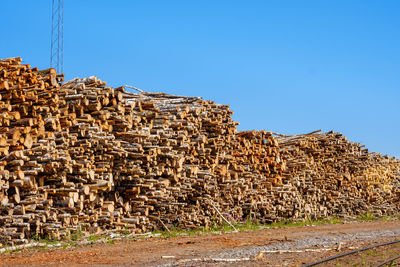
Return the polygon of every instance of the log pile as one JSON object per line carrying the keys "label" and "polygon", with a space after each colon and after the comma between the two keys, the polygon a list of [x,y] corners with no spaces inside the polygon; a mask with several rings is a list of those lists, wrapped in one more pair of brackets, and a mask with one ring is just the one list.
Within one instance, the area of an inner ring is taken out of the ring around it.
{"label": "log pile", "polygon": [[398,212],[399,206],[399,189],[398,185],[400,174],[400,164],[398,160],[375,153],[370,153],[362,145],[348,141],[342,134],[333,132],[325,133],[314,132],[310,134],[289,136],[279,135],[275,138],[280,142],[280,154],[286,166],[283,175],[289,191],[299,197],[296,204],[292,205],[294,216],[318,218],[335,215],[345,217],[349,215],[360,214],[371,210],[376,216],[389,215]]}
{"label": "log pile", "polygon": [[0,60],[0,105],[2,112],[0,125],[0,243],[20,244],[35,236],[67,237],[76,230],[92,233],[104,230],[126,230],[139,233],[144,231],[177,227],[196,228],[222,222],[218,209],[230,220],[241,220],[251,217],[261,222],[268,222],[285,219],[317,218],[332,215],[353,215],[371,209],[378,213],[395,213],[398,209],[399,191],[399,161],[367,151],[336,133],[283,136],[264,131],[250,131],[238,132],[229,107],[196,97],[176,96],[160,93],[129,93],[124,87],[112,88],[95,76],[63,82],[63,75],[59,75],[52,69],[41,71],[21,62],[20,58]]}

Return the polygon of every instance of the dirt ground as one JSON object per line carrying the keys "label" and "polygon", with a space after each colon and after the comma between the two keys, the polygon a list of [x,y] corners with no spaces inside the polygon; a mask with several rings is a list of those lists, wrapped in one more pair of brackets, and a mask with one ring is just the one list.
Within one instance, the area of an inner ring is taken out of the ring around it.
{"label": "dirt ground", "polygon": [[[154,238],[124,241],[118,241],[113,244],[99,244],[76,247],[41,250],[34,249],[0,255],[0,266],[58,266],[62,265],[77,266],[198,266],[297,266],[354,249],[376,244],[400,239],[400,221],[372,221],[327,225],[272,229],[268,229],[245,232],[214,234],[202,234],[194,236],[184,236],[169,238]],[[400,244],[385,248],[377,249],[367,253],[354,255],[331,263],[330,266],[369,266],[374,262],[392,257],[400,254]]]}

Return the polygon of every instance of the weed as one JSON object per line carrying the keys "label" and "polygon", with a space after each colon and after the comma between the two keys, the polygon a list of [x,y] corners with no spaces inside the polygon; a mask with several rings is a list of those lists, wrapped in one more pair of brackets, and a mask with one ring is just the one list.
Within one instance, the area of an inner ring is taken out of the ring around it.
{"label": "weed", "polygon": [[46,244],[45,246],[41,246],[36,249],[40,251],[45,251],[49,249],[49,248]]}
{"label": "weed", "polygon": [[100,237],[98,235],[92,234],[94,235],[90,235],[88,238],[88,240],[95,242],[97,242],[98,241]]}
{"label": "weed", "polygon": [[124,234],[125,236],[129,234],[130,232],[128,228],[125,228],[123,232],[123,236]]}
{"label": "weed", "polygon": [[84,234],[81,229],[82,228],[78,228],[72,235],[71,233],[70,239],[73,241],[77,241],[82,239],[84,235]]}
{"label": "weed", "polygon": [[368,255],[373,256],[375,256],[373,257],[378,256],[379,253],[378,252],[376,249],[370,249],[372,250],[369,250],[365,253]]}
{"label": "weed", "polygon": [[50,244],[54,244],[58,242],[54,239],[55,238],[49,235],[46,235],[46,236],[42,238],[35,234],[36,235],[32,236],[32,239],[40,243],[44,243],[48,245]]}
{"label": "weed", "polygon": [[[241,222],[239,222],[232,220],[231,224],[235,227],[234,228],[240,231],[250,231],[268,228],[297,227],[310,225],[309,221],[284,221],[276,222],[265,224],[261,224],[253,218],[251,213],[246,219]],[[218,224],[214,222],[210,227],[202,227],[195,229],[182,229],[177,226],[173,227],[170,231],[156,231],[152,233],[157,234],[161,234],[161,238],[162,237],[166,238],[179,236],[184,235],[190,236],[208,233],[230,232],[234,230],[232,226],[226,223]],[[311,225],[334,224],[343,223],[342,219],[336,218],[331,218],[329,219],[324,219],[312,221]]]}
{"label": "weed", "polygon": [[15,253],[18,253],[23,251],[23,249],[16,249],[11,252]]}
{"label": "weed", "polygon": [[365,213],[361,215],[358,216],[357,219],[363,221],[371,221],[379,219],[375,217],[373,213],[369,212],[368,212],[366,213]]}
{"label": "weed", "polygon": [[343,223],[343,220],[339,218],[334,218],[336,217],[328,219],[323,219],[317,220],[312,222],[312,225],[316,225],[333,224],[338,224]]}

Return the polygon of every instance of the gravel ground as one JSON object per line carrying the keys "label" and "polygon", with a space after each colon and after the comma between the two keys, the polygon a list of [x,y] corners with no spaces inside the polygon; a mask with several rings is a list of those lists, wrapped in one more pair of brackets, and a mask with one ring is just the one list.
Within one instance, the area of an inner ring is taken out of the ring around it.
{"label": "gravel ground", "polygon": [[[373,222],[359,222],[340,224],[272,229],[268,229],[244,232],[216,234],[203,234],[192,236],[184,236],[169,238],[152,238],[133,241],[129,240],[117,241],[113,244],[99,244],[74,247],[43,250],[31,249],[13,253],[0,254],[0,266],[138,266],[297,266],[357,248],[400,239],[400,221],[375,221]],[[267,250],[273,251],[280,250],[303,251],[292,253],[258,253]],[[306,249],[313,249],[318,251],[304,251]],[[319,250],[327,247],[331,250]]]}
{"label": "gravel ground", "polygon": [[313,237],[297,240],[285,242],[280,242],[282,243],[266,246],[252,246],[244,248],[237,248],[225,251],[214,256],[217,258],[236,258],[251,257],[257,255],[261,251],[293,250],[317,249],[320,248],[332,248],[337,249],[340,242],[344,247],[351,245],[360,241],[381,239],[391,237],[400,237],[400,229],[398,230],[390,230],[366,232],[351,234],[342,234],[322,236]]}
{"label": "gravel ground", "polygon": [[[286,240],[272,245],[258,246],[247,246],[224,250],[221,252],[208,255],[203,261],[187,262],[178,262],[161,265],[157,265],[161,267],[178,266],[207,266],[211,263],[222,266],[227,265],[236,265],[240,266],[244,264],[257,265],[286,266],[300,265],[311,262],[306,260],[299,262],[299,258],[306,258],[310,256],[306,250],[318,250],[335,252],[332,254],[338,254],[344,252],[341,250],[352,250],[368,246],[372,243],[386,242],[386,240],[391,241],[395,239],[400,239],[400,226],[399,229],[387,230],[381,230],[353,233],[340,233],[328,235],[308,237],[295,240]],[[242,259],[243,261],[233,262],[216,262],[212,259]],[[298,252],[290,253],[268,253],[265,251],[306,251],[302,253]],[[296,253],[295,258],[285,262],[285,255]],[[262,262],[258,262],[255,258],[262,251],[264,255]],[[277,261],[278,258],[282,260],[280,265]],[[247,258],[250,260],[243,260]],[[309,230],[311,231],[314,226]]]}

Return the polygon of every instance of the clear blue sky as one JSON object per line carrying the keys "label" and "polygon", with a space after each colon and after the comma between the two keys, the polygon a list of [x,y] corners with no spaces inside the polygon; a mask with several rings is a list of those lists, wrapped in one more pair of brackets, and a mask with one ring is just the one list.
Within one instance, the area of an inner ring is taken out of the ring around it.
{"label": "clear blue sky", "polygon": [[[64,69],[67,79],[92,75],[96,75],[113,86],[128,84],[150,91],[161,91],[175,94],[197,96],[230,105],[235,112],[234,119],[240,122],[239,130],[262,129],[289,134],[303,133],[318,129],[343,132],[349,139],[366,145],[370,150],[400,157],[400,1],[337,0],[325,1],[267,1],[203,0],[199,1],[153,0],[140,1],[130,0],[65,0],[64,29]],[[1,0],[0,58],[22,56],[25,62],[46,69],[49,63],[51,12],[51,0]]]}

